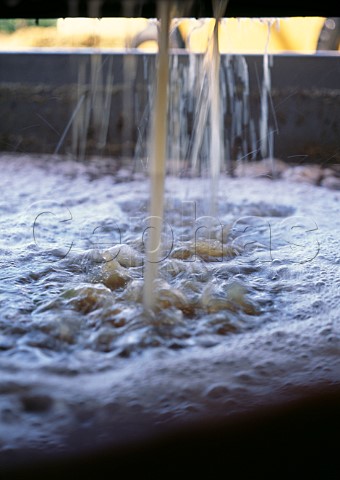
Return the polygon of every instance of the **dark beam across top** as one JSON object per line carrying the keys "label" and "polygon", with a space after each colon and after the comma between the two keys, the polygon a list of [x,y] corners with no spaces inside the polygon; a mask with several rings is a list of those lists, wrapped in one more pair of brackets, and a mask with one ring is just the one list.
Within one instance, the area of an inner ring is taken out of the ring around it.
{"label": "dark beam across top", "polygon": [[[153,18],[157,17],[157,5],[160,0],[0,0],[0,18],[49,18],[72,17],[138,17]],[[305,16],[335,17],[339,15],[337,4],[334,0],[324,0],[320,2],[299,2],[295,0],[270,1],[266,0],[229,0],[225,15],[227,17],[282,17]],[[212,0],[176,0],[177,7],[176,16],[181,17],[192,17],[201,18],[214,16],[212,5]]]}

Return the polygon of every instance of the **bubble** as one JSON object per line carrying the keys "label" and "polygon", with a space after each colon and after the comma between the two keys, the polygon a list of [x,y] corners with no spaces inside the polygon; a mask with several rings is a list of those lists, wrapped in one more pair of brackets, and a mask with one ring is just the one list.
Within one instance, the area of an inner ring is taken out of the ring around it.
{"label": "bubble", "polygon": [[111,290],[115,290],[126,286],[132,279],[131,274],[130,276],[129,270],[121,266],[118,261],[114,260],[106,262],[102,268],[101,272],[100,281],[107,287]]}

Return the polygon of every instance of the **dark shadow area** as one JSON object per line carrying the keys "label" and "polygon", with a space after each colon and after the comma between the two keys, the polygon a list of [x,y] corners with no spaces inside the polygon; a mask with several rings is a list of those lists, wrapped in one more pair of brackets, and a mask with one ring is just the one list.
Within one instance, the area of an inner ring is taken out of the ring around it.
{"label": "dark shadow area", "polygon": [[4,479],[27,478],[31,479],[114,478],[121,474],[127,475],[135,473],[144,478],[154,475],[179,475],[186,474],[215,475],[219,474],[226,478],[242,478],[251,478],[254,474],[260,477],[275,478],[279,475],[283,475],[287,478],[297,478],[296,474],[309,475],[313,478],[326,479],[337,478],[340,466],[337,440],[340,429],[340,388],[329,388],[324,391],[313,391],[298,400],[270,407],[263,407],[254,412],[235,416],[228,420],[203,421],[177,429],[141,443],[132,443],[129,447],[117,448],[107,448],[94,452],[79,452],[78,456],[64,460],[60,458],[54,461],[33,465],[29,467],[17,465],[12,470],[0,471],[0,477]]}

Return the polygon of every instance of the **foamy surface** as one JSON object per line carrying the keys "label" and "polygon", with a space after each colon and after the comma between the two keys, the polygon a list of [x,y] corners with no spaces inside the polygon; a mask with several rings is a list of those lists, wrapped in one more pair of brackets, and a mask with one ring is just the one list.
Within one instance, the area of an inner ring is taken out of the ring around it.
{"label": "foamy surface", "polygon": [[218,213],[215,219],[207,217],[209,181],[204,179],[166,178],[166,222],[163,233],[164,253],[160,268],[161,279],[155,287],[158,301],[154,315],[146,315],[141,302],[149,183],[144,177],[127,181],[120,175],[90,164],[84,165],[57,157],[33,157],[21,155],[1,155],[0,320],[0,458],[4,464],[25,456],[43,457],[101,444],[121,445],[188,422],[209,418],[227,418],[240,412],[255,411],[260,406],[299,397],[311,387],[340,385],[339,305],[340,301],[340,193],[311,185],[261,179],[219,179]]}

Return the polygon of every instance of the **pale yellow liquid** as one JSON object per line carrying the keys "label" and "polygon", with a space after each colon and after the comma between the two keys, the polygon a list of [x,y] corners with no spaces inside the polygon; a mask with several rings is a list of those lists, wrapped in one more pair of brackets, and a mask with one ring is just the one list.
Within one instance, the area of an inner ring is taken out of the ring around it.
{"label": "pale yellow liquid", "polygon": [[169,72],[169,36],[170,14],[170,2],[164,1],[160,3],[160,16],[161,22],[159,40],[159,47],[157,71],[157,86],[155,103],[152,122],[153,122],[150,152],[150,165],[149,169],[150,179],[150,194],[149,223],[148,236],[146,250],[146,261],[144,277],[143,303],[146,310],[152,310],[155,304],[154,285],[156,278],[157,280],[161,243],[161,230],[164,206],[164,188],[166,161],[167,131],[168,82]]}
{"label": "pale yellow liquid", "polygon": [[211,180],[210,197],[210,215],[215,217],[217,211],[218,180],[220,173],[220,168],[222,152],[221,130],[220,113],[220,92],[219,83],[220,57],[218,41],[218,21],[216,18],[212,41],[212,53],[210,63],[210,80],[209,84],[210,90],[209,94],[210,98],[210,115],[211,127],[210,150],[210,176]]}

